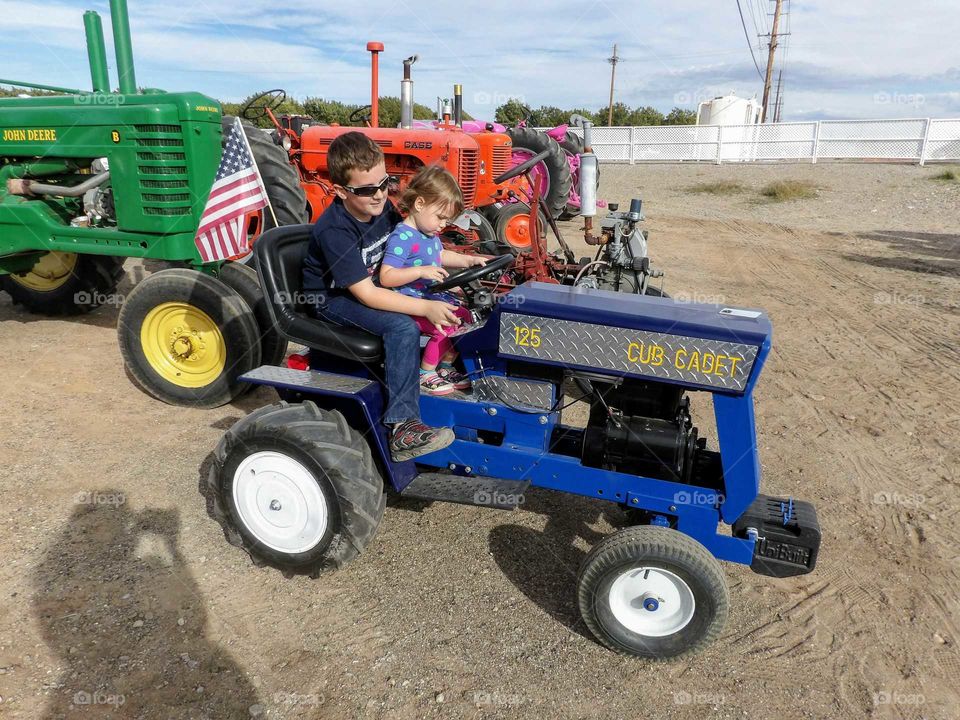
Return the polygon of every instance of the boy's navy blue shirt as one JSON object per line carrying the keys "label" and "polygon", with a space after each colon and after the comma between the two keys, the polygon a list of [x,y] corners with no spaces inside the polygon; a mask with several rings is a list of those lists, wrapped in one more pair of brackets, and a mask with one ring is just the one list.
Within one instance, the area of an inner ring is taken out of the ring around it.
{"label": "boy's navy blue shirt", "polygon": [[402,218],[389,199],[383,211],[368,222],[362,222],[353,217],[347,210],[340,199],[336,198],[320,217],[314,226],[303,269],[303,292],[319,295],[317,304],[323,304],[322,297],[351,296],[348,287],[374,274],[383,257],[387,239],[393,229]]}

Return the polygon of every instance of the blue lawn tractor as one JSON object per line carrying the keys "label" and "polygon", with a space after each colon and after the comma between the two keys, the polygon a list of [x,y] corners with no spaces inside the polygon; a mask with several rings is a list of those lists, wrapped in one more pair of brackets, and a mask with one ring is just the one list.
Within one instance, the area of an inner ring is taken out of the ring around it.
{"label": "blue lawn tractor", "polygon": [[[241,379],[275,388],[282,402],[256,410],[229,429],[217,447],[205,491],[210,512],[222,526],[229,542],[244,549],[255,561],[292,574],[316,575],[345,566],[370,544],[385,512],[385,486],[402,497],[458,502],[514,510],[531,486],[607,501],[625,508],[633,523],[597,544],[582,563],[577,582],[578,605],[585,623],[601,643],[617,651],[653,659],[672,658],[701,649],[720,634],[728,612],[728,592],[719,560],[746,564],[760,574],[782,577],[812,572],[821,539],[815,511],[809,503],[761,495],[752,393],[770,348],[771,326],[764,312],[530,281],[497,298],[481,280],[499,273],[514,260],[509,254],[450,276],[437,290],[461,287],[477,322],[459,330],[455,342],[474,384],[472,393],[420,398],[423,422],[453,428],[457,439],[447,448],[401,464],[391,461],[382,414],[384,398],[381,339],[357,329],[325,323],[305,314],[300,274],[311,227],[286,226],[266,232],[254,246],[261,284],[277,329],[288,339],[311,347],[309,371],[263,365]],[[711,393],[720,449],[709,450],[691,420],[688,393]],[[583,429],[560,424],[561,408],[580,397],[590,402],[589,420]]]}

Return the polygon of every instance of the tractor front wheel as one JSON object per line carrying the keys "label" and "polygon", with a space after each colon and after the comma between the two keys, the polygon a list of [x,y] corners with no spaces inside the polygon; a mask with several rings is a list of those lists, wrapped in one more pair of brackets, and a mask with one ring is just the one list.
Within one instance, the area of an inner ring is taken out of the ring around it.
{"label": "tractor front wheel", "polygon": [[23,305],[29,312],[46,315],[74,315],[87,312],[108,301],[110,296],[114,293],[123,274],[124,257],[90,255],[56,251],[43,254],[28,272],[0,276],[0,287],[10,295],[14,303]]}
{"label": "tractor front wheel", "polygon": [[729,605],[728,591],[720,564],[702,544],[678,531],[663,527],[639,526],[621,530],[606,538],[593,548],[581,566],[578,579],[578,597],[581,614],[587,626],[601,643],[618,652],[656,660],[670,659],[697,652],[718,637],[725,623]]}
{"label": "tractor front wheel", "polygon": [[316,577],[322,572],[339,569],[363,551],[372,540],[384,514],[386,499],[381,479],[364,436],[348,424],[340,412],[319,409],[312,401],[295,404],[281,403],[261,408],[234,425],[218,444],[205,489],[208,513],[220,524],[229,543],[245,550],[256,564],[273,566],[288,575],[304,574]]}
{"label": "tractor front wheel", "polygon": [[[523,203],[504,204],[494,215],[496,236],[498,242],[518,252],[530,252],[533,233],[530,224],[530,208]],[[541,238],[546,238],[547,219],[541,210],[540,215]]]}
{"label": "tractor front wheel", "polygon": [[192,269],[170,268],[153,274],[138,284],[127,298],[119,314],[118,335],[121,352],[128,370],[139,385],[149,394],[170,404],[209,408],[226,404],[250,388],[238,379],[241,375],[259,366],[261,362],[260,333],[252,310],[237,292],[219,280]]}

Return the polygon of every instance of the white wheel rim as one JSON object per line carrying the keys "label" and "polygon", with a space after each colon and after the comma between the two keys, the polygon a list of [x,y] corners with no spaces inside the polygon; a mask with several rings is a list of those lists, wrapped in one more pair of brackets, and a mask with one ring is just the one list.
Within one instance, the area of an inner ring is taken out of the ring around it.
{"label": "white wheel rim", "polygon": [[696,605],[692,590],[685,581],[675,574],[662,568],[648,567],[638,567],[624,572],[612,583],[608,595],[610,609],[617,621],[629,630],[640,635],[651,637],[662,637],[674,634],[684,628],[693,617]]}
{"label": "white wheel rim", "polygon": [[328,512],[326,500],[315,477],[301,463],[285,454],[273,451],[264,451],[249,455],[238,465],[233,478],[233,500],[241,521],[246,528],[259,542],[276,551],[293,554],[306,552],[316,546],[325,534],[328,523]]}

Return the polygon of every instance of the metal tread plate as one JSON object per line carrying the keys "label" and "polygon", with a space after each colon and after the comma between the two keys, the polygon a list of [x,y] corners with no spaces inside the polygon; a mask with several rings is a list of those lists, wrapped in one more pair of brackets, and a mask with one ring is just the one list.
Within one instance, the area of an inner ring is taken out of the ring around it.
{"label": "metal tread plate", "polygon": [[504,312],[501,316],[499,350],[501,355],[532,359],[538,359],[647,377],[672,380],[697,385],[739,391],[746,389],[759,348],[754,345],[640,330],[582,322]]}
{"label": "metal tread plate", "polygon": [[[554,385],[548,382],[513,378],[497,375],[487,374],[473,379],[473,386],[471,391],[456,391],[440,397],[447,399],[453,399],[470,402],[483,402],[520,407],[533,411],[549,412],[554,405]],[[420,395],[430,395],[421,388]]]}
{"label": "metal tread plate", "polygon": [[512,510],[524,502],[524,493],[530,485],[530,481],[515,481],[482,476],[466,476],[437,472],[419,474],[400,494],[404,497],[408,497],[490,507],[498,509]]}
{"label": "metal tread plate", "polygon": [[270,385],[281,385],[293,388],[303,388],[355,394],[369,386],[373,381],[367,379],[333,373],[310,370],[301,370],[283,367],[263,365],[241,376],[239,381]]}

